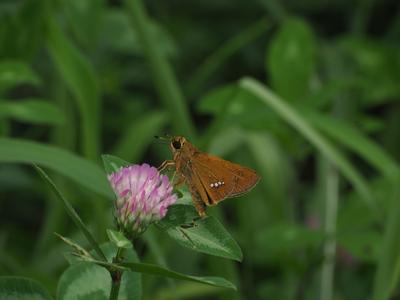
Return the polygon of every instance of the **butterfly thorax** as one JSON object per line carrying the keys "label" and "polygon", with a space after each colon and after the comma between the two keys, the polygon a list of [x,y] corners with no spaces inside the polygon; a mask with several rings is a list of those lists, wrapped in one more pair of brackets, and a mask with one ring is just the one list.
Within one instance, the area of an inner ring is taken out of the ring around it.
{"label": "butterfly thorax", "polygon": [[176,171],[185,177],[188,177],[190,174],[192,159],[196,156],[196,154],[200,152],[198,149],[188,142],[187,141],[182,145],[181,149],[177,150],[174,151],[173,159],[175,163],[176,169]]}

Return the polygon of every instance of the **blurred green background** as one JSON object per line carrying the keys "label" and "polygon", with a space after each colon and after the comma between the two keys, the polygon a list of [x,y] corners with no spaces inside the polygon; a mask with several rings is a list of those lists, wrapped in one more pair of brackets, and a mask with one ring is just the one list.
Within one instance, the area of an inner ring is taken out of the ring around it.
{"label": "blurred green background", "polygon": [[168,147],[153,140],[154,134],[184,135],[201,149],[254,168],[262,175],[262,181],[252,192],[242,197],[225,201],[208,212],[218,217],[243,249],[244,261],[239,263],[197,253],[180,246],[155,229],[148,230],[135,247],[142,261],[155,262],[186,273],[221,276],[234,282],[240,291],[234,292],[198,284],[144,276],[142,299],[400,299],[398,284],[400,273],[400,200],[399,196],[400,120],[400,3],[394,0],[278,1],[217,1],[59,0],[1,0],[0,8],[0,274],[32,277],[41,282],[55,295],[58,277],[67,266],[63,254],[68,248],[52,234],[56,232],[84,243],[83,239],[64,211],[28,163],[37,163],[47,169],[100,240],[105,239],[105,229],[112,224],[111,203],[106,198],[106,187],[97,186],[94,177],[101,176],[101,153],[109,153],[134,163],[148,162],[154,166],[171,157]]}

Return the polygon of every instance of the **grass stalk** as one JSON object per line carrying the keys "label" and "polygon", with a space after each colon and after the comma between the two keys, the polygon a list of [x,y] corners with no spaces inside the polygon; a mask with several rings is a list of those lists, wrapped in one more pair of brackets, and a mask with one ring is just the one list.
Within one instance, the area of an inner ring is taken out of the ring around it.
{"label": "grass stalk", "polygon": [[197,92],[207,80],[211,77],[213,73],[220,68],[236,53],[245,46],[259,37],[271,27],[270,23],[264,18],[262,18],[249,26],[225,42],[204,60],[193,74],[187,85],[187,93],[190,97]]}
{"label": "grass stalk", "polygon": [[141,0],[125,0],[126,7],[131,17],[130,18],[137,33],[139,41],[143,47],[143,51],[150,66],[153,75],[153,79],[160,97],[166,110],[169,111],[174,132],[193,138],[195,134],[195,128],[189,113],[189,110],[185,102],[182,91],[170,65],[166,58],[165,54],[161,52],[157,39],[152,33],[151,29],[152,25],[151,21],[148,16],[144,6]]}
{"label": "grass stalk", "polygon": [[334,291],[334,273],[336,249],[336,228],[338,207],[339,191],[339,175],[334,165],[326,161],[323,162],[326,164],[325,177],[325,204],[324,213],[325,221],[324,225],[325,241],[323,247],[323,256],[324,256],[321,273],[321,280],[320,295],[319,299],[324,300],[332,300]]}

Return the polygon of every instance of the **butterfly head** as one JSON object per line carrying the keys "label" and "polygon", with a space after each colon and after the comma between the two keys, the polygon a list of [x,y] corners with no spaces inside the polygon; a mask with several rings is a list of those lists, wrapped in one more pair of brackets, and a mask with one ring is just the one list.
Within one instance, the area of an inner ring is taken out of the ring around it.
{"label": "butterfly head", "polygon": [[184,137],[180,136],[175,136],[171,138],[170,147],[172,152],[175,153],[181,151],[186,141],[186,139]]}

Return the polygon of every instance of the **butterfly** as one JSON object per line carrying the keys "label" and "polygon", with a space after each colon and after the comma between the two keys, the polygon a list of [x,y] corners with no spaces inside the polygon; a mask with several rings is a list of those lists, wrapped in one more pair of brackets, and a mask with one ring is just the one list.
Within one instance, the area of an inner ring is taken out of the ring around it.
{"label": "butterfly", "polygon": [[170,148],[173,154],[173,160],[167,160],[162,163],[158,169],[161,171],[167,168],[175,168],[175,173],[177,177],[175,185],[183,183],[187,185],[192,196],[193,203],[200,217],[206,217],[206,206],[212,206],[217,204],[221,201],[228,198],[240,196],[250,191],[260,180],[260,176],[252,169],[245,167],[206,153],[199,150],[183,136],[175,136],[169,138],[170,144]]}

